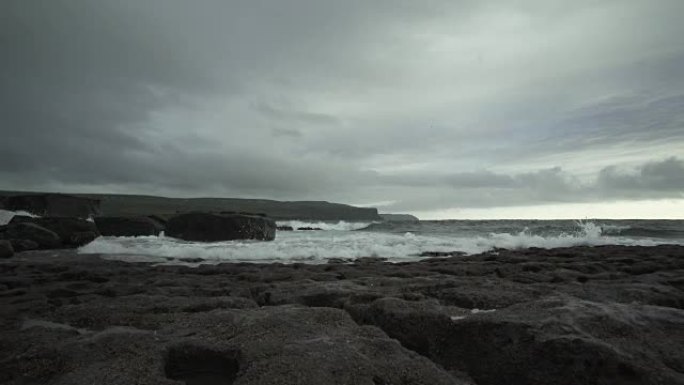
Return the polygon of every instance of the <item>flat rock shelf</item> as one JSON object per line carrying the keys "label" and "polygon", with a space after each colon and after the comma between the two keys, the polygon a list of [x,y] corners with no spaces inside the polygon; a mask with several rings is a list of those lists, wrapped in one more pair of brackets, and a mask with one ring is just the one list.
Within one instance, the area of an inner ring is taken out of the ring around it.
{"label": "flat rock shelf", "polygon": [[0,262],[0,384],[481,384],[684,384],[684,246],[633,247],[603,246],[551,249],[498,250],[478,255],[431,258],[416,262],[394,264],[371,258],[355,262],[318,265],[227,263],[194,267],[112,261],[67,250],[23,252]]}

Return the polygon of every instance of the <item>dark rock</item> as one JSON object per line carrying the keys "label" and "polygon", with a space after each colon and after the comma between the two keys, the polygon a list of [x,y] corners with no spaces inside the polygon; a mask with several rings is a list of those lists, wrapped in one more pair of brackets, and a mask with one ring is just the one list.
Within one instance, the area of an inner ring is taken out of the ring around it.
{"label": "dark rock", "polygon": [[462,256],[466,255],[466,253],[458,251],[445,252],[439,251],[427,251],[420,254],[418,255],[421,257],[447,257]]}
{"label": "dark rock", "polygon": [[353,262],[353,259],[347,258],[331,258],[327,260],[328,265],[329,264],[343,264]]}
{"label": "dark rock", "polygon": [[5,258],[9,258],[13,256],[14,254],[14,249],[10,241],[4,240],[0,240],[0,259]]}
{"label": "dark rock", "polygon": [[467,371],[479,385],[519,384],[539,385],[552,383],[561,385],[590,384],[683,384],[684,352],[684,310],[629,304],[609,304],[585,301],[570,297],[552,297],[537,302],[517,305],[503,310],[479,313],[456,320],[451,328],[435,334],[432,350],[433,360],[447,367]]}
{"label": "dark rock", "polygon": [[381,257],[360,257],[353,260],[354,263],[363,264],[379,264],[387,261],[387,258]]}
{"label": "dark rock", "polygon": [[168,351],[165,358],[165,366],[164,370],[167,377],[174,380],[184,381],[187,384],[232,384],[234,381],[239,371],[239,351],[234,349],[215,350],[198,344],[193,344],[183,343],[171,347]]}
{"label": "dark rock", "polygon": [[94,232],[88,231],[86,232],[78,232],[71,234],[69,240],[69,244],[75,247],[79,247],[87,244],[95,240],[99,235]]}
{"label": "dark rock", "polygon": [[61,194],[51,194],[35,194],[8,196],[4,203],[5,209],[13,211],[23,210],[33,214],[42,216],[87,218],[99,214],[99,200]]}
{"label": "dark rock", "polygon": [[31,222],[11,222],[4,234],[7,239],[26,240],[35,242],[38,246],[38,248],[47,249],[58,248],[62,245],[62,241],[58,234],[50,230]]}
{"label": "dark rock", "polygon": [[433,339],[436,332],[451,326],[451,317],[461,317],[468,313],[466,309],[446,308],[440,305],[438,301],[432,300],[424,301],[408,301],[397,298],[381,298],[369,303],[346,303],[345,308],[358,323],[378,326],[391,337],[400,341],[402,345],[425,356],[430,357],[435,343]]}
{"label": "dark rock", "polygon": [[26,239],[14,239],[10,240],[15,251],[15,252],[19,252],[32,250],[36,250],[40,248],[40,245],[36,242],[32,240]]}
{"label": "dark rock", "polygon": [[292,231],[295,229],[291,226],[278,226],[277,229],[277,231]]}
{"label": "dark rock", "polygon": [[204,259],[202,258],[191,258],[187,257],[189,258],[179,258],[178,260],[183,262],[190,263],[199,263],[204,261]]}
{"label": "dark rock", "polygon": [[218,213],[223,214],[234,214],[241,215],[254,216],[267,217],[267,214],[263,213],[250,212],[244,211],[229,211],[223,210]]}
{"label": "dark rock", "polygon": [[93,219],[101,235],[106,236],[144,236],[159,235],[164,228],[159,222],[149,217],[97,217]]}
{"label": "dark rock", "polygon": [[162,228],[162,229],[166,227],[167,220],[168,219],[158,215],[149,215],[148,218],[155,222],[158,226]]}
{"label": "dark rock", "polygon": [[14,216],[10,222],[10,226],[20,223],[32,223],[49,230],[57,234],[61,240],[62,246],[67,247],[78,247],[80,239],[79,237],[74,238],[75,234],[80,233],[93,233],[99,236],[99,232],[94,222],[79,218],[61,217],[49,217],[35,218],[24,216]]}
{"label": "dark rock", "polygon": [[167,315],[158,312],[157,317],[168,320],[159,330],[152,331],[129,326],[107,326],[98,330],[56,322],[28,321],[5,335],[3,348],[12,353],[0,362],[3,383],[97,384],[173,384],[212,385],[237,383],[247,385],[274,384],[404,384],[467,385],[472,383],[459,380],[427,359],[404,348],[377,328],[356,325],[345,312],[335,309],[284,307],[218,311]]}
{"label": "dark rock", "polygon": [[[684,246],[665,245],[653,247],[579,247],[560,249],[501,250],[480,255],[396,263],[288,264],[221,263],[196,267],[115,261],[67,250],[26,252],[21,257],[0,260],[0,384],[100,384],[125,383],[174,385],[218,382],[242,384],[291,383],[405,384],[456,383],[485,385],[594,384],[684,384]],[[647,266],[650,273],[624,271],[635,265]]]}
{"label": "dark rock", "polygon": [[271,240],[275,239],[276,226],[274,221],[268,218],[257,216],[218,214],[194,213],[177,215],[170,219],[167,224],[166,234],[169,236],[190,241],[218,241],[244,239]]}
{"label": "dark rock", "polygon": [[[377,328],[357,325],[344,311],[326,308],[307,308],[280,306],[242,312],[239,318],[227,313],[204,313],[195,320],[199,333],[195,336],[192,350],[204,355],[208,362],[216,362],[216,353],[222,352],[224,368],[240,368],[236,375],[236,384],[273,384],[275,379],[284,384],[468,384],[455,378],[425,358],[404,348]],[[220,345],[212,336],[229,325],[232,332],[229,345]],[[216,376],[219,365],[212,365],[212,370],[188,370],[188,372],[204,371]],[[236,370],[221,373],[221,377],[225,382]]]}
{"label": "dark rock", "polygon": [[306,226],[308,227],[299,227],[295,229],[298,231],[321,231],[322,229],[323,228],[314,227],[310,227]]}

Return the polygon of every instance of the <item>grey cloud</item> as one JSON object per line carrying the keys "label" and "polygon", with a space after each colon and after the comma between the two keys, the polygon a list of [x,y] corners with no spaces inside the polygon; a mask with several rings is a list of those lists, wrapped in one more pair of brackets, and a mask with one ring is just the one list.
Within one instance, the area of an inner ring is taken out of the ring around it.
{"label": "grey cloud", "polygon": [[482,171],[478,172],[469,172],[446,174],[434,174],[427,172],[421,173],[386,175],[380,177],[382,182],[402,186],[417,186],[438,185],[446,187],[463,188],[512,188],[517,184],[515,178],[508,175],[497,174],[489,171]]}
{"label": "grey cloud", "polygon": [[3,3],[0,19],[0,32],[4,54],[0,67],[0,109],[2,137],[0,170],[7,173],[18,172],[27,179],[61,180],[65,182],[86,179],[94,183],[116,183],[146,177],[155,171],[153,165],[137,162],[136,153],[152,153],[153,145],[144,139],[149,128],[141,124],[152,111],[177,102],[181,95],[211,84],[201,71],[185,67],[183,56],[178,54],[166,36],[156,29],[155,20],[110,3],[86,1],[65,1],[43,2],[11,0]]}
{"label": "grey cloud", "polygon": [[287,137],[298,138],[302,136],[302,132],[296,129],[284,128],[272,128],[272,133],[273,131],[274,136],[281,137]]}
{"label": "grey cloud", "polygon": [[589,202],[615,199],[643,199],[684,198],[684,160],[674,157],[659,161],[654,161],[630,168],[611,166],[603,168],[593,179],[584,181],[559,167],[550,168],[527,173],[508,175],[486,171],[445,175],[406,175],[402,177],[397,175],[384,179],[384,183],[391,183],[407,189],[400,194],[406,196],[408,200],[399,200],[391,205],[389,209],[404,210],[414,206],[418,210],[432,210],[448,207],[464,208],[502,206],[527,205],[538,203]]}
{"label": "grey cloud", "polygon": [[[113,2],[90,0],[5,0],[0,9],[0,188],[146,192],[168,195],[210,195],[373,202],[394,200],[396,210],[437,209],[456,205],[479,207],[547,202],[681,197],[681,159],[672,158],[625,172],[622,165],[672,157],[684,142],[684,48],[679,38],[684,30],[678,19],[684,7],[680,1],[566,2],[531,1],[494,2],[430,0],[367,1],[273,0],[238,1],[124,0]],[[587,171],[596,181],[574,172],[588,162],[587,151],[594,151],[615,167]],[[565,155],[562,162],[545,160],[548,155]],[[611,17],[618,8],[626,21]],[[639,155],[619,157],[628,150]],[[643,28],[634,33],[634,20]]]}
{"label": "grey cloud", "polygon": [[654,193],[678,196],[684,195],[684,160],[672,157],[660,162],[650,162],[641,166],[635,170],[621,170],[616,167],[609,167],[602,170],[599,174],[597,183],[600,188],[613,192],[620,192],[623,194],[629,194],[633,192],[647,192],[649,196]]}
{"label": "grey cloud", "polygon": [[596,143],[628,139],[648,140],[650,138],[660,140],[664,138],[681,138],[684,134],[684,94],[652,98],[647,95],[620,95],[573,112],[573,117],[559,124],[556,129],[562,132],[563,136],[574,139],[582,139],[586,142],[592,141]]}
{"label": "grey cloud", "polygon": [[286,124],[310,124],[314,125],[319,124],[329,125],[338,123],[338,119],[335,117],[328,114],[294,110],[275,107],[265,102],[256,102],[253,107],[257,112],[266,117],[275,121]]}

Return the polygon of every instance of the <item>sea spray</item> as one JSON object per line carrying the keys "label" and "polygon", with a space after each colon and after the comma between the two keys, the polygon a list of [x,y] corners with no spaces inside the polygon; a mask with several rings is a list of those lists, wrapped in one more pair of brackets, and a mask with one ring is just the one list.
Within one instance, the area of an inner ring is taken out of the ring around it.
{"label": "sea spray", "polygon": [[34,217],[39,217],[31,213],[24,211],[15,211],[1,210],[0,208],[0,225],[5,225],[9,223],[15,215]]}
{"label": "sea spray", "polygon": [[[440,231],[416,231],[415,223],[411,230],[400,233],[362,230],[353,231],[364,224],[340,222],[332,224],[327,231],[280,231],[273,242],[238,241],[207,243],[187,242],[164,236],[134,237],[102,237],[78,250],[82,253],[101,253],[113,258],[130,260],[134,257],[162,263],[177,263],[180,258],[200,259],[207,263],[234,262],[291,262],[323,263],[332,258],[353,259],[363,257],[382,257],[395,262],[421,259],[420,254],[427,252],[459,252],[467,254],[475,254],[498,248],[517,249],[533,247],[548,248],[606,245],[610,244],[650,246],[665,243],[675,243],[684,244],[684,240],[664,240],[653,238],[634,238],[619,236],[606,236],[600,223],[593,221],[566,221],[561,224],[545,222],[521,222],[517,231],[503,232],[484,231],[494,228],[515,228],[510,222],[500,223],[469,221],[466,233],[464,223],[428,223],[426,227],[432,230],[436,225],[444,228]],[[306,226],[314,226],[318,223],[300,222]]]}
{"label": "sea spray", "polygon": [[290,227],[294,230],[305,228],[310,229],[318,229],[324,231],[350,231],[364,229],[374,223],[372,222],[348,222],[344,221],[332,222],[319,221],[315,222],[311,222],[296,220],[291,220],[287,221],[277,221],[277,227]]}

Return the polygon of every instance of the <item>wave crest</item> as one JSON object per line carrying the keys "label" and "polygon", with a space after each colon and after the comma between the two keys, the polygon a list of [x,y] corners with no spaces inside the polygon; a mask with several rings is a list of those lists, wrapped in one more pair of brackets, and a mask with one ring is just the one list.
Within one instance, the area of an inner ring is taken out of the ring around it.
{"label": "wave crest", "polygon": [[5,225],[7,224],[11,221],[13,217],[17,215],[33,217],[38,217],[38,216],[28,212],[24,211],[17,211],[1,210],[0,208],[0,225]]}
{"label": "wave crest", "polygon": [[308,228],[319,229],[325,231],[352,231],[366,228],[373,223],[357,222],[352,222],[340,221],[335,223],[333,222],[325,222],[321,221],[315,222],[311,222],[296,220],[290,220],[288,221],[277,221],[277,226],[282,227],[289,226],[296,230],[300,228]]}
{"label": "wave crest", "polygon": [[[611,244],[651,246],[664,243],[651,239],[636,239],[624,237],[604,236],[600,226],[592,222],[584,222],[575,232],[551,236],[532,234],[528,229],[517,233],[493,233],[471,237],[422,235],[409,232],[404,234],[361,231],[304,231],[280,232],[272,242],[247,241],[234,241],[210,243],[188,242],[166,237],[101,237],[81,248],[78,252],[104,254],[113,259],[156,261],[162,263],[181,263],[180,258],[198,258],[207,263],[236,262],[291,262],[322,263],[332,258],[354,259],[364,257],[383,257],[395,262],[421,259],[420,254],[428,252],[459,252],[472,255],[498,248],[517,249],[536,247],[545,249],[578,246],[594,246]],[[354,226],[341,225],[346,230],[353,229]],[[315,223],[299,222],[309,226]]]}

